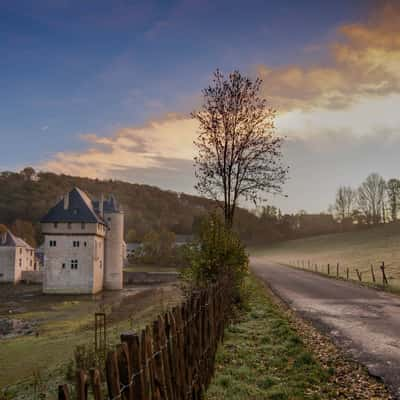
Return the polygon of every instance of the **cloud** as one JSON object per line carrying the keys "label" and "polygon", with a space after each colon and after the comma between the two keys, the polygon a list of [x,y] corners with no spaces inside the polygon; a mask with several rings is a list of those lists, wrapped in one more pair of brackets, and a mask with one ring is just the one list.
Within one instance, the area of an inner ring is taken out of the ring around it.
{"label": "cloud", "polygon": [[[168,114],[162,118],[149,121],[146,125],[139,127],[126,127],[117,131],[113,136],[105,137],[92,134],[81,135],[81,139],[87,143],[87,149],[77,152],[59,152],[49,161],[38,166],[56,172],[66,172],[83,176],[108,178],[121,176],[128,177],[128,171],[151,170],[161,170],[172,174],[176,172],[180,165],[179,161],[191,161],[193,154],[193,140],[197,126],[193,120],[174,114]],[[130,180],[136,180],[133,173]]]}
{"label": "cloud", "polygon": [[[278,133],[287,137],[284,154],[286,160],[291,167],[290,180],[284,189],[289,198],[273,198],[273,202],[287,211],[295,211],[302,208],[316,212],[326,209],[333,198],[337,186],[343,184],[358,185],[370,172],[377,171],[389,179],[398,166],[398,149],[400,145],[400,114],[398,110],[400,103],[400,26],[396,23],[400,16],[400,8],[388,4],[363,24],[347,24],[338,29],[341,39],[330,45],[330,63],[306,67],[294,65],[278,68],[259,67],[258,72],[264,80],[263,92],[273,105],[278,105],[280,110],[276,124]],[[153,119],[142,126],[125,127],[106,137],[93,133],[81,135],[86,147],[80,151],[58,153],[38,167],[53,171],[93,177],[125,179],[129,181],[153,184],[163,188],[192,192],[194,180],[192,160],[195,149],[193,143],[197,127],[195,121],[178,114],[169,114],[157,119]]]}
{"label": "cloud", "polygon": [[388,2],[380,9],[373,13],[366,23],[350,24],[344,25],[338,28],[339,39],[329,45],[330,58],[328,65],[315,65],[304,67],[297,65],[291,65],[278,68],[271,68],[262,64],[258,68],[258,72],[263,81],[263,92],[273,105],[284,111],[296,109],[310,109],[316,107],[333,109],[338,108],[345,108],[364,97],[380,96],[395,93],[400,93],[400,26],[398,22],[400,18],[400,7],[393,2]]}

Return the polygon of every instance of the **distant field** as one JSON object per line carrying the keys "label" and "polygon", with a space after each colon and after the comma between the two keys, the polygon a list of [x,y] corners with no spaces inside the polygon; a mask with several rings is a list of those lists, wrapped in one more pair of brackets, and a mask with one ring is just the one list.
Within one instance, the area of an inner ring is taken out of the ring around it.
{"label": "distant field", "polygon": [[379,266],[384,260],[390,284],[400,288],[400,223],[384,225],[362,231],[318,236],[309,238],[288,241],[272,245],[268,248],[256,249],[251,250],[251,256],[264,257],[269,260],[290,264],[304,263],[307,267],[309,261],[312,266],[318,265],[319,270],[326,270],[328,262],[332,265],[332,274],[336,272],[336,264],[339,263],[342,276],[344,276],[346,267],[350,269],[352,279],[357,279],[355,268],[361,270],[363,280],[371,280],[370,268],[373,264],[377,277],[381,278]]}

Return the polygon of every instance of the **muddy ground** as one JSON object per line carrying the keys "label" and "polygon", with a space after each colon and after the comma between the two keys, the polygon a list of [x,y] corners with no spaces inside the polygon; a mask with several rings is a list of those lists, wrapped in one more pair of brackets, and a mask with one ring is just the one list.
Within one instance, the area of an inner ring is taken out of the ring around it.
{"label": "muddy ground", "polygon": [[63,369],[73,357],[74,350],[78,345],[94,343],[94,313],[101,311],[106,312],[108,337],[110,341],[118,339],[120,333],[126,330],[136,330],[152,320],[160,312],[180,301],[181,297],[179,287],[175,284],[140,286],[127,286],[121,291],[108,291],[95,295],[42,295],[40,285],[15,285],[1,284],[0,289],[0,390],[9,387],[13,388],[18,382],[29,382],[39,371],[45,381],[48,370],[59,371],[57,379],[62,379]]}

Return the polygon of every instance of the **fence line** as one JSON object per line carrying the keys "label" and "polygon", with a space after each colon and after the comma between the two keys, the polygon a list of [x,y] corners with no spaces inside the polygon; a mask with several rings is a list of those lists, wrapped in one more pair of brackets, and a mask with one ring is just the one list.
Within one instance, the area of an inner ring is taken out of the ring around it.
{"label": "fence line", "polygon": [[115,349],[108,352],[105,365],[105,380],[98,368],[77,371],[73,397],[69,385],[59,385],[58,400],[87,400],[90,392],[94,400],[178,400],[201,399],[213,376],[216,350],[219,343],[223,340],[224,332],[231,310],[231,287],[227,279],[205,289],[193,292],[186,301],[161,315],[139,333],[129,332],[121,334],[121,342]]}
{"label": "fence line", "polygon": [[[334,264],[326,263],[328,264],[321,264],[315,263],[310,260],[297,260],[299,259],[289,261],[289,265],[302,269],[317,273],[324,274],[332,277],[341,278],[348,280],[352,280],[350,278],[351,271],[349,267],[346,267],[345,272],[345,276],[343,276],[344,270],[340,268],[340,264],[336,262],[336,268],[335,273],[333,269]],[[354,270],[358,281],[363,282],[367,282],[367,280],[363,280],[363,276],[370,274],[372,283],[377,284],[383,287],[389,286],[389,282],[387,274],[387,266],[384,261],[379,265],[379,269],[381,273],[381,279],[378,280],[377,273],[372,263],[369,268],[363,269],[363,270],[356,268]]]}

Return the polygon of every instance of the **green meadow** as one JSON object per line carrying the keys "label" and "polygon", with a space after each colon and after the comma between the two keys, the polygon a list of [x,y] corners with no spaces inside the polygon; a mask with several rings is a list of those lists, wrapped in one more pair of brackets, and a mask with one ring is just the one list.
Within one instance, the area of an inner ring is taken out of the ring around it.
{"label": "green meadow", "polygon": [[318,271],[326,273],[328,264],[330,264],[331,275],[336,274],[336,266],[339,262],[339,273],[344,278],[348,267],[350,272],[350,278],[357,280],[356,268],[361,272],[363,281],[372,281],[371,264],[375,272],[377,281],[381,279],[381,272],[379,267],[384,261],[389,284],[396,288],[400,287],[400,223],[381,225],[376,227],[358,231],[318,236],[282,242],[263,248],[252,249],[251,255],[269,260],[301,267],[310,265],[312,270],[318,267]]}

